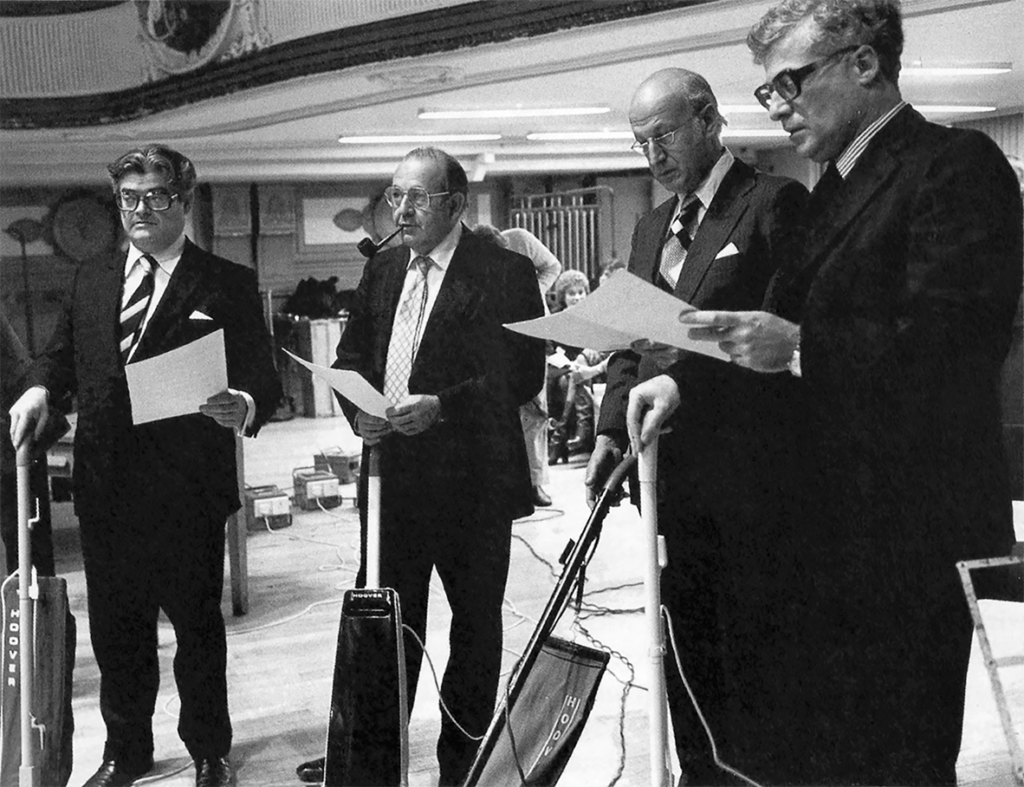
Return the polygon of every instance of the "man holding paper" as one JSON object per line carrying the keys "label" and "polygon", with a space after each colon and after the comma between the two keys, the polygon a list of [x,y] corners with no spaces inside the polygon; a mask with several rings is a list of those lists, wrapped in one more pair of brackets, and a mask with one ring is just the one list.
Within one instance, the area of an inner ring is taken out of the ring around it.
{"label": "man holding paper", "polygon": [[[532,488],[518,408],[539,392],[543,378],[543,343],[505,329],[502,324],[542,316],[543,304],[531,260],[474,236],[461,222],[468,200],[467,174],[456,160],[441,150],[423,147],[406,154],[385,193],[405,245],[382,252],[367,262],[337,352],[336,367],[358,371],[393,403],[383,419],[342,400],[344,410],[366,447],[378,445],[381,459],[380,582],[400,595],[403,621],[425,640],[431,571],[436,568],[451,607],[450,656],[441,685],[441,698],[455,720],[443,712],[437,749],[441,785],[460,784],[472,763],[478,737],[486,731],[496,700],[502,649],[502,603],[509,563],[512,519],[532,513]],[[407,634],[405,646],[410,707],[414,699],[422,658],[421,644]],[[314,781],[323,771],[316,760],[299,767],[301,778]],[[365,582],[365,564],[357,582]]]}
{"label": "man holding paper", "polygon": [[[801,563],[808,579],[796,597],[802,604],[792,626],[791,677],[777,712],[788,735],[774,747],[792,766],[770,777],[785,784],[955,784],[973,628],[955,562],[1006,555],[1014,541],[1010,487],[1000,430],[999,379],[1021,290],[1022,208],[1017,179],[997,145],[981,132],[932,124],[902,98],[899,82],[904,36],[900,6],[896,0],[784,1],[767,10],[746,39],[766,78],[754,94],[786,131],[797,153],[826,167],[811,197],[807,245],[778,272],[761,311],[706,310],[687,316],[691,336],[719,343],[738,366],[798,382],[803,402],[801,422],[790,438],[806,456],[806,475],[798,499],[807,512]],[[657,428],[659,403],[637,395],[630,429],[639,441],[645,406],[655,404],[642,429],[644,440]],[[999,569],[975,574],[978,582],[1000,579]]]}
{"label": "man holding paper", "polygon": [[[232,783],[229,754],[232,733],[227,704],[225,627],[220,609],[226,517],[239,508],[234,435],[254,435],[275,409],[281,392],[253,272],[199,249],[184,235],[197,174],[190,160],[170,148],[152,145],[127,152],[108,167],[128,246],[127,254],[80,266],[50,343],[28,373],[29,388],[11,409],[11,437],[16,445],[42,430],[55,403],[76,397],[78,414],[74,460],[74,497],[81,528],[92,643],[101,674],[100,705],[107,732],[103,762],[86,787],[130,785],[153,766],[152,718],[160,678],[157,651],[157,620],[161,608],[174,626],[177,642],[174,670],[181,702],[178,731],[196,765],[196,784],[205,787]],[[193,414],[134,424],[125,365],[152,358],[222,330],[229,388],[195,404]]]}
{"label": "man holding paper", "polygon": [[[662,575],[662,598],[673,620],[684,670],[725,756],[736,757],[737,748],[749,738],[740,723],[753,720],[747,708],[758,703],[766,676],[751,668],[759,641],[771,633],[772,585],[766,578],[787,481],[783,381],[764,378],[714,358],[648,343],[612,356],[598,426],[597,444],[586,473],[588,500],[593,500],[627,445],[626,408],[631,388],[671,367],[680,381],[671,432],[661,442],[658,470],[659,525],[667,543],[668,565]],[[710,86],[701,75],[675,67],[651,74],[636,90],[629,111],[636,151],[644,155],[653,177],[674,196],[640,219],[633,236],[628,270],[697,308],[753,308],[759,305],[770,277],[795,246],[797,221],[805,203],[806,190],[795,181],[763,174],[737,159],[720,143],[724,121]],[[665,671],[678,755],[686,784],[722,784],[727,775],[715,765],[706,735],[674,665]]]}

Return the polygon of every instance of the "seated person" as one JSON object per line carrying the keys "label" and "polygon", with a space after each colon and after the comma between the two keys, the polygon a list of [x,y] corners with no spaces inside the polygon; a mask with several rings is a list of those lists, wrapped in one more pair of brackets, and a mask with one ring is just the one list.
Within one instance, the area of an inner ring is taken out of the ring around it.
{"label": "seated person", "polygon": [[[594,405],[592,381],[605,373],[609,354],[583,348],[551,346],[548,355],[548,411],[550,415],[548,440],[549,464],[555,464],[560,460],[567,463],[569,455],[577,453],[590,453],[594,442]],[[570,308],[583,300],[590,292],[589,282],[582,272],[568,269],[559,276],[553,287],[556,303],[555,311]]]}

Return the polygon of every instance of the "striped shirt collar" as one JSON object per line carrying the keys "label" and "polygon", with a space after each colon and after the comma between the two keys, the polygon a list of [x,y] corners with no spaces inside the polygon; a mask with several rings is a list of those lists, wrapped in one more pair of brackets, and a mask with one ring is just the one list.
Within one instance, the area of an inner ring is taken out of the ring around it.
{"label": "striped shirt collar", "polygon": [[849,173],[865,150],[872,138],[879,133],[884,126],[901,110],[909,104],[901,99],[899,103],[864,129],[835,161],[836,168],[841,177],[845,180]]}

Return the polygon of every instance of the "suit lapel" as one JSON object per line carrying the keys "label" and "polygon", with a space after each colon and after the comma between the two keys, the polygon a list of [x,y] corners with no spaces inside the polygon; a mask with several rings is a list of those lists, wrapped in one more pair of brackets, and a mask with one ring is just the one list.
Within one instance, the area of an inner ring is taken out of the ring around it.
{"label": "suit lapel", "polygon": [[865,209],[882,189],[898,175],[903,150],[911,144],[918,127],[925,122],[922,116],[914,110],[906,108],[895,116],[872,140],[843,183],[835,189],[828,203],[821,205],[807,229],[804,253],[796,263],[781,271],[771,283],[765,300],[773,311],[784,311],[791,317],[796,313],[785,305],[803,301],[809,287],[828,255],[851,224]]}
{"label": "suit lapel", "polygon": [[650,216],[647,226],[637,234],[637,243],[641,244],[635,255],[638,262],[638,268],[633,272],[645,280],[657,285],[660,268],[662,249],[667,238],[670,224],[678,203],[678,197],[664,202],[656,208]]}
{"label": "suit lapel", "polygon": [[914,134],[913,128],[918,119],[923,120],[915,111],[908,109],[897,114],[878,134],[871,142],[829,203],[822,206],[821,212],[809,229],[807,261],[812,265],[819,265],[821,256],[829,251],[880,191],[890,183],[901,167],[901,154]]}
{"label": "suit lapel", "polygon": [[193,292],[200,286],[205,273],[199,250],[187,239],[182,255],[164,292],[144,331],[134,358],[139,359],[158,354],[165,348],[174,345],[174,336],[175,330],[187,316],[184,312]]}
{"label": "suit lapel", "polygon": [[716,192],[711,205],[700,224],[686,257],[674,294],[682,300],[690,302],[704,277],[738,221],[747,208],[747,203],[741,199],[753,186],[754,181],[742,163],[737,160],[729,170]]}
{"label": "suit lapel", "polygon": [[468,228],[463,227],[462,235],[450,262],[421,339],[420,349],[414,361],[414,369],[420,362],[421,358],[428,357],[431,349],[439,343],[443,342],[450,322],[457,319],[463,313],[470,294],[466,284],[473,271],[474,255],[471,236]]}

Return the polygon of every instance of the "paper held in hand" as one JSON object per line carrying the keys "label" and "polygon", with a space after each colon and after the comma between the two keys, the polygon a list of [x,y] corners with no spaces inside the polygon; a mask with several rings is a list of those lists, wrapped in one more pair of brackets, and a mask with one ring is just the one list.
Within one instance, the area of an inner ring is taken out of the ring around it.
{"label": "paper held in hand", "polygon": [[506,324],[505,327],[525,335],[548,340],[568,346],[607,351],[626,349],[635,341],[643,340],[675,347],[727,361],[730,357],[721,350],[716,342],[691,340],[688,335],[689,327],[678,323],[680,313],[695,311],[694,307],[627,271],[619,271],[578,304],[568,309],[541,318]]}
{"label": "paper held in hand", "polygon": [[393,405],[385,396],[374,388],[356,371],[336,369],[309,362],[288,351],[283,350],[292,358],[319,378],[323,380],[336,391],[366,413],[381,418],[387,418],[386,410]]}

